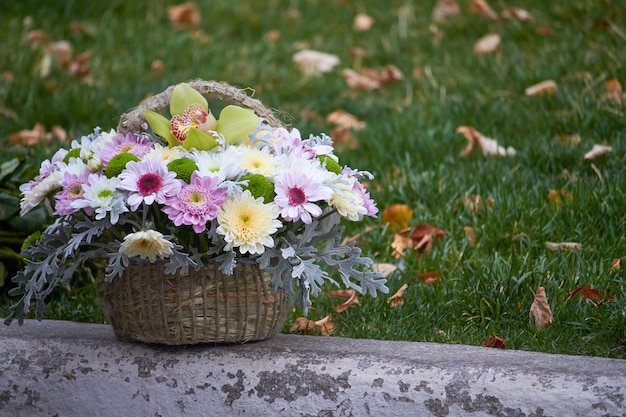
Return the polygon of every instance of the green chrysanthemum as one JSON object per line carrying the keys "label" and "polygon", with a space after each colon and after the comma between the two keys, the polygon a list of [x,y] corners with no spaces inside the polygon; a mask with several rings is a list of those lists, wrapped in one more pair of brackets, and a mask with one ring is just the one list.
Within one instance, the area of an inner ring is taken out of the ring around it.
{"label": "green chrysanthemum", "polygon": [[21,247],[21,251],[23,251],[34,245],[41,237],[42,235],[41,231],[35,231],[35,232],[29,235],[23,242]]}
{"label": "green chrysanthemum", "polygon": [[133,154],[127,152],[123,152],[114,156],[109,162],[106,169],[105,173],[106,177],[111,178],[116,177],[123,171],[129,161],[141,161],[138,157]]}
{"label": "green chrysanthemum", "polygon": [[263,197],[265,203],[269,203],[273,201],[275,196],[274,184],[270,181],[264,176],[260,174],[248,174],[241,179],[244,180],[248,180],[248,186],[244,187],[244,189],[248,189],[252,195],[256,198]]}
{"label": "green chrysanthemum", "polygon": [[326,169],[330,172],[336,173],[337,175],[341,174],[342,170],[341,166],[335,160],[330,157],[326,155],[319,155],[318,158],[321,162],[324,167],[325,164]]}
{"label": "green chrysanthemum", "polygon": [[195,162],[189,158],[184,157],[179,159],[174,160],[167,165],[169,171],[176,173],[176,177],[183,180],[189,184],[191,179],[191,176],[194,171],[199,170]]}

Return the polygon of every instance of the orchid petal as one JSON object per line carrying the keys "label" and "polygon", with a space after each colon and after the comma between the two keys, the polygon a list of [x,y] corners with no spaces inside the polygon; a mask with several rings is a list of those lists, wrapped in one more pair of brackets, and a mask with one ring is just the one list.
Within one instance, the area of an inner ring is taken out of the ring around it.
{"label": "orchid petal", "polygon": [[174,89],[170,101],[170,111],[171,115],[178,115],[183,113],[187,108],[193,104],[200,104],[204,110],[204,111],[208,113],[208,102],[200,93],[185,83],[180,83]]}
{"label": "orchid petal", "polygon": [[190,150],[194,148],[198,150],[209,150],[213,148],[218,145],[218,141],[211,135],[196,128],[191,128],[188,132],[185,141],[181,143],[185,149]]}
{"label": "orchid petal", "polygon": [[146,120],[151,128],[156,134],[162,138],[167,141],[170,147],[176,146],[180,144],[176,138],[172,135],[171,130],[171,124],[169,120],[160,114],[150,110],[144,110],[144,116]]}
{"label": "orchid petal", "polygon": [[226,143],[230,144],[241,141],[245,144],[247,144],[249,140],[248,136],[258,127],[260,119],[254,112],[253,110],[233,105],[227,106],[221,111],[216,130],[224,136]]}

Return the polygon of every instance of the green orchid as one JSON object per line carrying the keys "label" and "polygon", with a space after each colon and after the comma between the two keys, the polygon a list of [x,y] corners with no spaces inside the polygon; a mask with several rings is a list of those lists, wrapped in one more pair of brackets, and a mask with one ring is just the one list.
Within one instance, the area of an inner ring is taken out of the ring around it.
{"label": "green orchid", "polygon": [[219,120],[215,119],[208,107],[208,102],[200,93],[185,83],[181,83],[174,88],[170,102],[170,108],[171,120],[158,113],[151,110],[145,110],[144,115],[147,122],[155,133],[167,141],[170,147],[182,146],[186,149],[209,150],[218,145],[217,135],[222,135],[227,143],[248,142],[248,135],[256,129],[259,123],[259,118],[253,110],[234,105],[228,105],[222,109]]}

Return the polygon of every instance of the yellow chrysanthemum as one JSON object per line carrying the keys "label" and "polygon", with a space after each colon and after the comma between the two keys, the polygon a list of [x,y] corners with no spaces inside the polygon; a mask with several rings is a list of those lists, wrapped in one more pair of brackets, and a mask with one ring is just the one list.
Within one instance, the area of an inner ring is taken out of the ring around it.
{"label": "yellow chrysanthemum", "polygon": [[153,262],[155,261],[157,257],[166,258],[172,254],[173,243],[165,239],[165,237],[160,232],[153,230],[134,232],[126,236],[120,247],[120,251],[129,257],[138,256],[141,258],[146,258]]}
{"label": "yellow chrysanthemum", "polygon": [[272,155],[271,155],[268,147],[260,149],[248,147],[242,147],[239,149],[243,152],[243,157],[241,165],[241,168],[247,169],[250,173],[259,174],[269,177],[273,177],[276,173],[278,168],[278,160]]}
{"label": "yellow chrysanthemum", "polygon": [[283,225],[277,218],[279,214],[278,207],[273,203],[264,205],[263,198],[254,198],[248,189],[241,194],[234,195],[225,201],[221,207],[217,217],[218,224],[217,233],[224,235],[224,239],[227,243],[226,250],[238,247],[241,254],[260,254],[264,252],[266,247],[274,247],[274,241],[271,235]]}
{"label": "yellow chrysanthemum", "polygon": [[336,209],[340,215],[352,221],[357,221],[367,214],[367,210],[364,206],[364,202],[360,193],[353,188],[353,181],[348,181],[348,183],[339,182],[335,184],[336,188],[328,203]]}

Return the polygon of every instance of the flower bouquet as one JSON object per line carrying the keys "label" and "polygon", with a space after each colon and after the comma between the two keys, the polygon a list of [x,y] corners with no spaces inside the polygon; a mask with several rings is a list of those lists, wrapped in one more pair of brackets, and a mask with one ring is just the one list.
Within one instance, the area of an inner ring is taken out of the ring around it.
{"label": "flower bouquet", "polygon": [[[324,134],[302,138],[298,129],[287,129],[261,102],[225,83],[197,80],[170,87],[122,116],[117,130],[105,132],[98,129],[42,163],[39,176],[22,187],[21,215],[41,204],[47,204],[55,221],[23,251],[27,265],[12,280],[19,284],[11,293],[20,296],[7,322],[15,318],[21,323],[35,300],[37,319],[44,317],[45,299],[59,283],[67,284],[80,266],[92,258],[104,264],[102,291],[108,318],[120,339],[173,344],[259,340],[274,336],[281,328],[292,298],[306,311],[326,280],[339,284],[331,273],[333,269],[344,286],[375,296],[378,291],[387,292],[383,277],[370,269],[372,263],[353,243],[343,245],[341,220],[358,221],[377,214],[377,207],[360,180],[371,177],[369,173],[341,166],[333,151],[331,139]],[[212,114],[207,99],[221,106],[218,119]]]}

